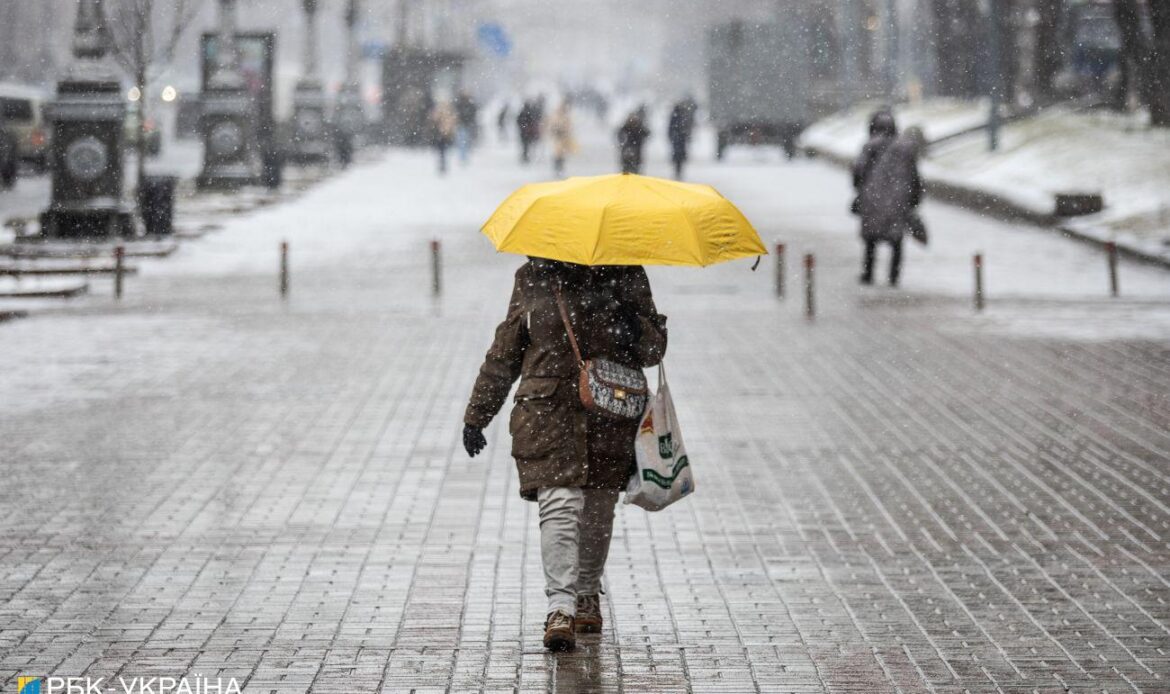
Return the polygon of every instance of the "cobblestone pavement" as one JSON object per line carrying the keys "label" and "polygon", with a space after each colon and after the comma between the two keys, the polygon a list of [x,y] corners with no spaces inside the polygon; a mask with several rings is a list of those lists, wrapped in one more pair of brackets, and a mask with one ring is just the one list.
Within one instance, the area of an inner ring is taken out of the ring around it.
{"label": "cobblestone pavement", "polygon": [[[515,259],[494,255],[475,231],[476,215],[527,174],[486,156],[477,165],[500,170],[490,182],[457,171],[448,182],[431,181],[430,159],[392,152],[383,162],[336,178],[281,210],[265,210],[182,252],[190,257],[246,238],[301,233],[293,246],[293,296],[281,304],[270,264],[212,272],[188,268],[182,256],[144,268],[120,306],[98,294],[67,309],[0,326],[0,402],[0,691],[14,691],[16,675],[238,677],[248,692],[612,691],[619,692],[934,692],[1170,691],[1170,339],[1019,330],[1015,316],[1108,326],[1155,322],[1163,308],[1151,301],[1005,297],[976,317],[959,294],[929,284],[924,254],[910,255],[905,293],[855,287],[856,245],[842,209],[847,198],[841,174],[820,165],[747,161],[704,171],[772,236],[784,235],[794,254],[816,249],[822,297],[816,322],[805,321],[798,299],[773,297],[770,274],[736,266],[651,272],[660,308],[671,317],[670,373],[697,479],[696,496],[663,514],[621,508],[606,580],[605,629],[569,655],[549,656],[540,646],[543,601],[535,510],[518,497],[505,430],[493,424],[485,457],[469,461],[458,441],[463,404],[494,324],[502,316]],[[1046,236],[1028,271],[1044,274],[1095,262],[1089,251]],[[932,206],[927,219],[997,238],[1029,233]],[[435,235],[444,241],[444,295],[432,300],[425,241]],[[366,182],[417,177],[417,190],[371,195]],[[427,206],[431,225],[405,211]]]}

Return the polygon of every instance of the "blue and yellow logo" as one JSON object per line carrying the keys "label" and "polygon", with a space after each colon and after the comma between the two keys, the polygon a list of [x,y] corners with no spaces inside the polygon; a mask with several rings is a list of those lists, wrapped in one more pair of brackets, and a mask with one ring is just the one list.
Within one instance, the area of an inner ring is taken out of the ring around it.
{"label": "blue and yellow logo", "polygon": [[17,682],[18,686],[17,690],[18,694],[41,694],[43,677],[25,676],[19,676]]}

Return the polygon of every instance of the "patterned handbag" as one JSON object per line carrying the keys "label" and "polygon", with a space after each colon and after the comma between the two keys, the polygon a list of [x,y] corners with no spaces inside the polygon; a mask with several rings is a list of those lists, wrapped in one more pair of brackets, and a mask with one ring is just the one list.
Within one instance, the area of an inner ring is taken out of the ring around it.
{"label": "patterned handbag", "polygon": [[566,328],[572,349],[580,369],[579,393],[582,404],[588,411],[618,420],[634,420],[643,416],[649,397],[649,390],[646,377],[640,369],[631,368],[605,359],[583,359],[569,319],[568,312],[559,287],[553,287],[560,313]]}

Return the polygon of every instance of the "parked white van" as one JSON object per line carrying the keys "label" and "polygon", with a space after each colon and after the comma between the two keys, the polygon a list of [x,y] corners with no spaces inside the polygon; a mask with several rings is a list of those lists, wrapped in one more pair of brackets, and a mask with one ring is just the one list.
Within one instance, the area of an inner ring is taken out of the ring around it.
{"label": "parked white van", "polygon": [[50,129],[45,119],[45,108],[50,96],[45,90],[31,86],[9,83],[0,83],[0,123],[12,136],[16,143],[17,155],[21,161],[31,164],[37,169],[43,171],[48,167]]}

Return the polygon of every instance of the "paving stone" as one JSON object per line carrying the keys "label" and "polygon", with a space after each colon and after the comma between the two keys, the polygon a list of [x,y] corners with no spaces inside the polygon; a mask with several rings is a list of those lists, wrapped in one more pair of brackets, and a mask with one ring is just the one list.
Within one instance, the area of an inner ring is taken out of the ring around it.
{"label": "paving stone", "polygon": [[[467,460],[459,441],[461,408],[508,291],[510,267],[469,231],[444,243],[452,261],[444,298],[431,300],[424,267],[370,248],[304,269],[287,305],[252,276],[225,275],[211,291],[203,278],[144,273],[123,306],[5,324],[0,335],[34,347],[38,365],[88,364],[57,402],[0,419],[0,676],[5,692],[18,675],[237,677],[249,692],[581,692],[1170,691],[1170,344],[1147,340],[1070,341],[955,328],[967,318],[960,307],[867,304],[829,294],[814,325],[741,268],[713,268],[700,275],[652,273],[659,305],[670,316],[672,385],[697,475],[696,496],[659,515],[620,507],[606,583],[606,629],[572,654],[549,656],[540,645],[543,602],[535,510],[518,497],[505,427],[493,425],[484,457]],[[829,252],[821,282],[850,283],[853,258]],[[353,271],[354,254],[379,271],[377,284]],[[428,229],[401,230],[422,247]],[[345,180],[315,195],[341,194]],[[69,340],[82,326],[89,341]]]}

